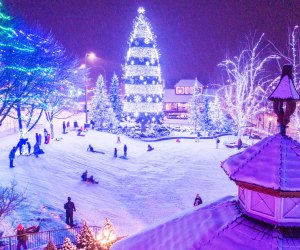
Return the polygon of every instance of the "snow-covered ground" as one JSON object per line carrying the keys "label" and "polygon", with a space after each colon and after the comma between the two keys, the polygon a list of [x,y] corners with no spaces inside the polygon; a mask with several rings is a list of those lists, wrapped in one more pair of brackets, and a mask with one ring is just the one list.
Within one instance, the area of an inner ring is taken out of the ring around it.
{"label": "snow-covered ground", "polygon": [[[237,189],[235,184],[231,182],[220,167],[220,162],[224,160],[230,155],[237,153],[237,149],[229,149],[224,147],[222,141],[230,139],[222,137],[219,149],[215,149],[215,140],[202,140],[198,143],[190,139],[183,139],[178,144],[174,139],[150,143],[156,149],[147,153],[148,142],[131,139],[121,135],[121,144],[117,144],[117,135],[94,131],[87,132],[85,137],[76,136],[75,130],[64,135],[57,132],[58,137],[62,137],[62,141],[51,141],[49,145],[41,144],[45,154],[37,158],[33,156],[20,156],[18,150],[14,162],[15,168],[9,168],[9,151],[18,141],[18,134],[6,136],[0,134],[0,183],[5,186],[14,178],[17,182],[19,191],[26,190],[28,201],[27,208],[17,212],[1,223],[0,230],[4,230],[5,235],[15,234],[15,229],[19,223],[23,223],[26,227],[40,223],[41,230],[48,230],[56,228],[65,228],[65,212],[63,206],[68,196],[72,197],[77,209],[74,215],[75,223],[80,225],[84,219],[91,225],[102,225],[106,217],[110,218],[116,229],[118,235],[130,235],[162,219],[173,215],[193,206],[194,197],[198,192],[203,199],[204,205],[228,195],[237,195]],[[99,181],[99,185],[81,182],[81,174],[86,170]],[[123,155],[123,148],[125,142],[128,148],[128,160],[113,157],[114,146],[118,148],[118,156]],[[92,153],[86,151],[88,144],[92,144],[95,150],[102,150],[105,154]],[[33,147],[35,140],[35,130],[28,137]]]}

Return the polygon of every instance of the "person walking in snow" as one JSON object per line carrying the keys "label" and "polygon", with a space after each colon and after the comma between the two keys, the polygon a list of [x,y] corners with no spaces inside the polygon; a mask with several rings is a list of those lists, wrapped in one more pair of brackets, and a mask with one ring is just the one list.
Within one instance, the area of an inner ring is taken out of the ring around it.
{"label": "person walking in snow", "polygon": [[115,146],[114,151],[114,157],[117,157],[117,148]]}
{"label": "person walking in snow", "polygon": [[202,204],[202,200],[199,194],[197,194],[195,199],[194,202],[194,206],[197,206]]}
{"label": "person walking in snow", "polygon": [[43,143],[47,144],[48,134],[48,132],[46,128],[44,128],[44,134],[45,142]]}
{"label": "person walking in snow", "polygon": [[243,145],[241,138],[239,138],[237,143],[237,147],[239,151],[242,147],[242,143]]}
{"label": "person walking in snow", "polygon": [[216,148],[217,150],[220,142],[220,140],[217,136],[216,139]]}
{"label": "person walking in snow", "polygon": [[63,134],[66,134],[66,125],[64,120],[63,123]]}
{"label": "person walking in snow", "polygon": [[68,202],[64,204],[64,208],[66,211],[66,224],[71,226],[72,227],[74,226],[73,221],[73,212],[76,211],[74,203],[71,201],[71,197],[68,197]]}
{"label": "person walking in snow", "polygon": [[117,139],[117,144],[121,144],[120,136],[118,136]]}
{"label": "person walking in snow", "polygon": [[39,134],[37,133],[35,134],[36,142],[37,143],[39,143]]}
{"label": "person walking in snow", "polygon": [[128,145],[124,144],[124,156],[126,159],[127,155],[127,146]]}
{"label": "person walking in snow", "polygon": [[15,157],[15,152],[16,154],[17,147],[13,147],[9,154],[10,166],[10,168],[15,167],[13,165],[13,161]]}
{"label": "person walking in snow", "polygon": [[70,127],[70,122],[68,120],[66,125],[67,127],[67,131],[69,131]]}
{"label": "person walking in snow", "polygon": [[26,233],[27,233],[25,228],[21,225],[23,224],[19,224],[17,228],[17,242],[18,240],[17,246],[17,250],[20,250],[22,245],[23,249],[27,249],[27,247],[26,242],[28,237],[27,237]]}
{"label": "person walking in snow", "polygon": [[42,143],[42,135],[40,134],[38,135],[39,137],[38,145],[40,146]]}

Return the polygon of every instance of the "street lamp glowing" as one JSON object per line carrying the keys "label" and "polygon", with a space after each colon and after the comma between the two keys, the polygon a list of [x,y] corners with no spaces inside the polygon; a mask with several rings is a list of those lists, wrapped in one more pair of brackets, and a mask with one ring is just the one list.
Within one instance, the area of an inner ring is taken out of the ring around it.
{"label": "street lamp glowing", "polygon": [[88,59],[92,61],[96,59],[97,57],[95,53],[93,52],[89,52],[91,53],[87,53],[86,56]]}

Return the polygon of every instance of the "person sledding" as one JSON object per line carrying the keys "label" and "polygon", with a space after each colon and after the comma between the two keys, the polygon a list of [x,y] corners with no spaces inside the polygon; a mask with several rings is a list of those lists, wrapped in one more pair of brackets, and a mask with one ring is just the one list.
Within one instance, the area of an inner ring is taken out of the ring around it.
{"label": "person sledding", "polygon": [[40,154],[44,154],[44,152],[40,147],[38,143],[37,142],[34,146],[33,154],[34,154],[37,159]]}
{"label": "person sledding", "polygon": [[79,128],[77,132],[77,136],[85,136],[83,133],[83,128],[81,128],[83,127]]}
{"label": "person sledding", "polygon": [[99,182],[94,179],[93,175],[92,175],[89,177],[87,177],[88,173],[87,169],[81,176],[82,180],[83,181],[90,182],[94,184],[98,184]]}
{"label": "person sledding", "polygon": [[103,152],[95,150],[94,149],[92,146],[93,145],[89,145],[87,149],[88,152],[98,153],[105,154]]}
{"label": "person sledding", "polygon": [[94,179],[93,175],[92,174],[89,178],[88,177],[86,181],[89,182],[93,183],[94,184],[98,184],[99,182]]}
{"label": "person sledding", "polygon": [[155,149],[149,144],[148,145],[148,150],[146,151],[151,151]]}

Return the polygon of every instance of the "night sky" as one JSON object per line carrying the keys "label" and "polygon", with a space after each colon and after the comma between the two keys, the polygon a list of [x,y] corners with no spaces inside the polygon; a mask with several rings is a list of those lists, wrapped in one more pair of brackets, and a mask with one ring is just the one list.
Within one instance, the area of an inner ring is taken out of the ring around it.
{"label": "night sky", "polygon": [[132,21],[137,16],[137,7],[142,6],[146,9],[146,15],[152,24],[153,30],[157,37],[157,42],[161,55],[162,76],[166,80],[190,77],[196,77],[205,84],[216,79],[217,71],[217,64],[223,60],[226,54],[235,55],[241,47],[246,35],[255,33],[260,34],[264,32],[266,37],[282,48],[287,42],[288,28],[292,28],[296,24],[300,25],[300,0],[165,0],[139,1],[129,0],[4,0],[4,4],[9,7],[12,15],[23,17],[28,24],[39,24],[47,31],[52,31],[55,36],[64,46],[68,53],[72,53],[83,59],[86,52],[94,51],[101,59],[99,63],[106,69],[108,79],[115,70],[120,76],[122,72],[121,68],[128,48],[127,41],[132,30]]}

